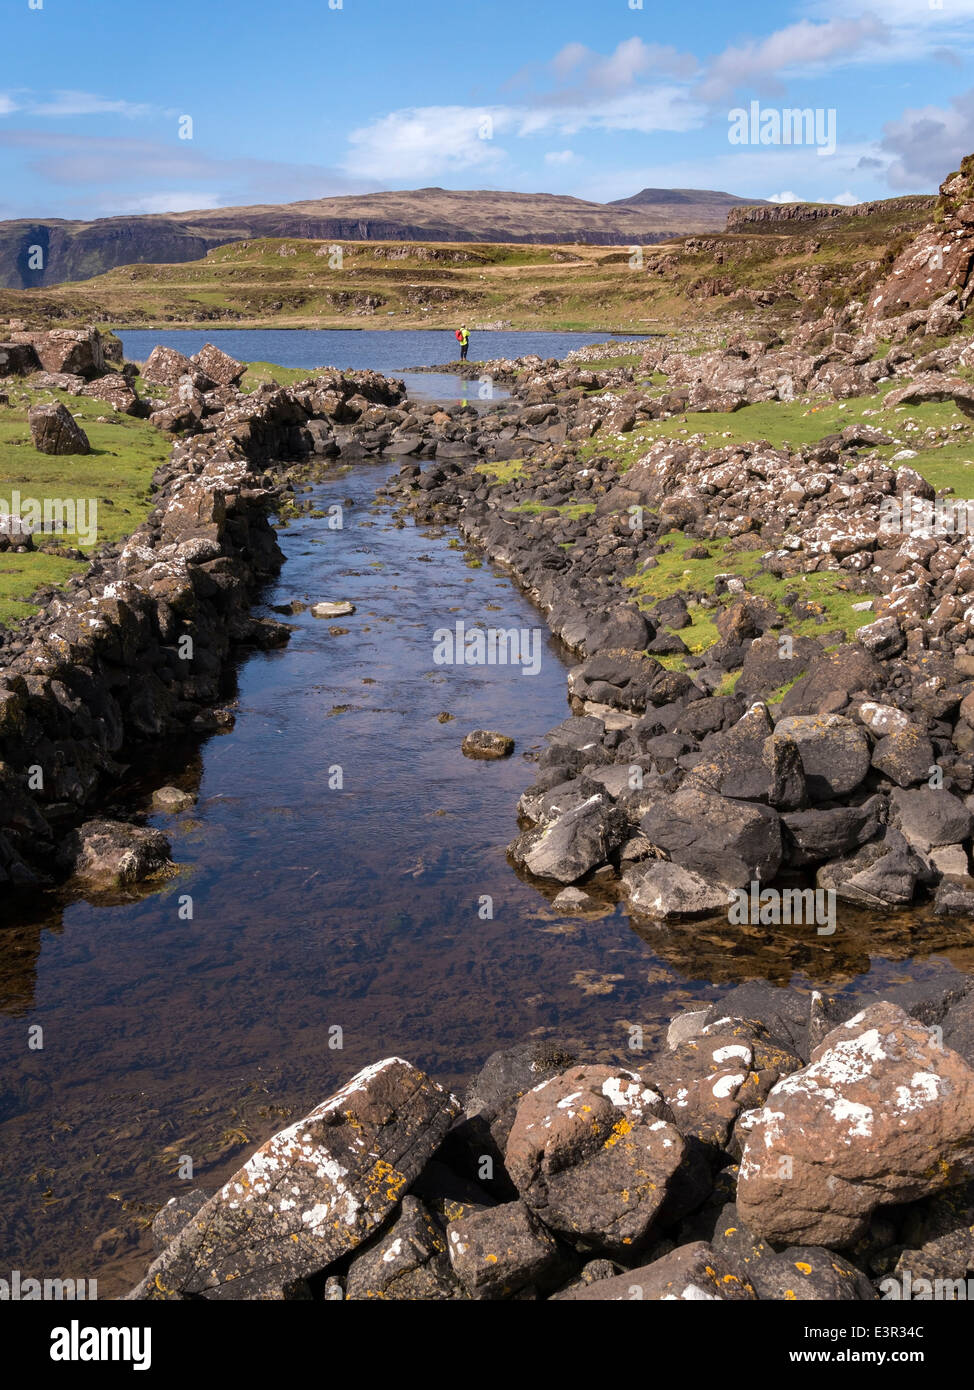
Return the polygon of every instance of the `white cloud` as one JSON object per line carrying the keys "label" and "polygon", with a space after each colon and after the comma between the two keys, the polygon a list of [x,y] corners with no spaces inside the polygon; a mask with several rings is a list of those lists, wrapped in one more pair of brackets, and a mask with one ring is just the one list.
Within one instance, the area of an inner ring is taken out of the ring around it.
{"label": "white cloud", "polygon": [[830,200],[833,204],[848,206],[856,206],[861,200],[852,193],[847,191],[837,195]]}
{"label": "white cloud", "polygon": [[549,151],[544,156],[546,164],[551,165],[567,165],[573,163],[577,158],[574,152],[569,149],[558,151]]}
{"label": "white cloud", "polygon": [[66,90],[55,92],[52,98],[44,101],[28,100],[24,109],[36,116],[59,118],[107,114],[121,115],[131,119],[146,117],[156,114],[156,109],[148,105],[135,103],[119,99],[110,99],[81,91]]}
{"label": "white cloud", "polygon": [[770,195],[767,201],[778,204],[787,204],[805,201],[799,195],[789,190],[775,194]]}
{"label": "white cloud", "polygon": [[398,110],[353,131],[349,137],[350,150],[344,165],[348,171],[361,178],[406,180],[427,178],[446,170],[496,167],[507,155],[494,143],[495,137],[513,124],[510,111],[504,108],[491,109],[444,106]]}
{"label": "white cloud", "polygon": [[705,108],[688,100],[682,87],[639,87],[589,103],[559,105],[477,108],[459,106],[411,108],[393,112],[351,133],[344,168],[358,178],[402,181],[428,178],[460,170],[496,168],[507,159],[507,151],[495,143],[499,135],[508,134],[523,138],[544,134],[570,136],[585,130],[650,132],[690,130],[702,124]]}
{"label": "white cloud", "polygon": [[0,116],[11,114],[19,109],[18,105],[10,95],[6,93],[0,93]]}
{"label": "white cloud", "polygon": [[597,92],[615,92],[633,85],[637,79],[648,75],[672,77],[689,77],[699,68],[698,60],[691,54],[683,53],[671,46],[646,43],[637,36],[619,43],[611,54],[603,55],[576,42],[567,44],[552,60],[551,67],[556,76],[563,81],[576,71],[587,90]]}
{"label": "white cloud", "polygon": [[865,50],[874,50],[888,40],[888,32],[883,22],[873,14],[854,19],[839,19],[818,23],[802,20],[760,39],[727,48],[711,63],[699,89],[699,94],[709,101],[720,101],[741,88],[779,83],[784,73],[804,70],[826,62],[833,66],[838,62],[851,59]]}

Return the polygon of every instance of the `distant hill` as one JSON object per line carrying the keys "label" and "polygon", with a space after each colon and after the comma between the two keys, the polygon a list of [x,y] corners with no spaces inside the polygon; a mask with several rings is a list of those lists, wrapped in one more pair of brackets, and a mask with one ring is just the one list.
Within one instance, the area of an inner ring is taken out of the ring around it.
{"label": "distant hill", "polygon": [[352,239],[356,241],[410,241],[612,245],[654,244],[678,235],[723,231],[730,208],[762,202],[714,191],[645,189],[631,198],[603,204],[560,195],[427,188],[416,190],[336,197],[285,204],[104,218],[89,222],[52,219],[0,221],[0,287],[30,288],[89,279],[122,265],[197,261],[219,245],[254,238]]}
{"label": "distant hill", "polygon": [[663,208],[696,208],[701,216],[720,218],[725,218],[730,208],[738,206],[762,205],[762,200],[744,198],[722,192],[687,189],[667,189],[645,188],[631,197],[613,201],[606,207]]}

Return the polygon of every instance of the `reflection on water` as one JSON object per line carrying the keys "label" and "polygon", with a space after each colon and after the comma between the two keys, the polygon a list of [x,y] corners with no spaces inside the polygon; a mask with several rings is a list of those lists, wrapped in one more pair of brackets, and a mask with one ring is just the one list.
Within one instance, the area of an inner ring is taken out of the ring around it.
{"label": "reflection on water", "polygon": [[[923,970],[908,958],[939,950],[964,967],[970,934],[962,925],[904,916],[847,915],[828,939],[797,928],[732,928],[724,921],[634,930],[623,909],[610,902],[599,915],[566,918],[510,868],[503,849],[515,831],[514,809],[544,732],[566,715],[564,664],[550,638],[538,676],[517,669],[434,666],[433,631],[456,622],[533,628],[540,617],[502,574],[373,504],[375,469],[335,470],[314,489],[320,509],[345,501],[343,531],[308,516],[281,533],[288,561],[267,602],[349,599],[357,612],[335,622],[297,613],[290,647],[249,657],[238,673],[236,729],[197,748],[160,750],[165,770],[133,769],[130,795],[173,781],[197,795],[196,805],[173,820],[153,818],[171,834],[180,877],[131,902],[36,902],[0,935],[0,1152],[0,1260],[33,1276],[97,1277],[102,1297],[120,1293],[140,1272],[148,1250],[147,1219],[178,1185],[189,1155],[195,1184],[214,1187],[264,1138],[369,1061],[396,1052],[453,1083],[472,1072],[492,1049],[538,1032],[623,1056],[630,1023],[642,1023],[649,1048],[679,1006],[753,976],[800,984],[883,984]],[[467,761],[458,751],[463,734],[477,727],[500,729],[518,740],[513,759],[490,763]],[[43,1051],[28,1048],[29,1027],[43,1027]]]}

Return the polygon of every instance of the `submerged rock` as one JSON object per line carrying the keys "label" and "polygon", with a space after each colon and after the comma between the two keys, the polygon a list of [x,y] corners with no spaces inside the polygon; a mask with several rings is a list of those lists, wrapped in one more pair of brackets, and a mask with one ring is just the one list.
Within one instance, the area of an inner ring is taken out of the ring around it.
{"label": "submerged rock", "polygon": [[311,606],[310,611],[315,618],[334,618],[353,615],[356,610],[352,603],[345,601],[322,601]]}
{"label": "submerged rock", "polygon": [[460,748],[465,757],[474,759],[493,760],[508,757],[514,751],[515,743],[513,738],[497,732],[482,730],[475,730],[464,737]]}

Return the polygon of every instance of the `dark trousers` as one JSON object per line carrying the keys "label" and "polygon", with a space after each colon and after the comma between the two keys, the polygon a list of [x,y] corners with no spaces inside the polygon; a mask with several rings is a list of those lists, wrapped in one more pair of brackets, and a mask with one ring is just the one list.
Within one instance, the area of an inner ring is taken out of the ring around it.
{"label": "dark trousers", "polygon": [[468,344],[464,343],[465,344],[461,344],[460,353],[460,360],[464,361],[467,360],[468,348]]}

